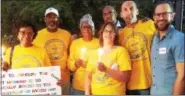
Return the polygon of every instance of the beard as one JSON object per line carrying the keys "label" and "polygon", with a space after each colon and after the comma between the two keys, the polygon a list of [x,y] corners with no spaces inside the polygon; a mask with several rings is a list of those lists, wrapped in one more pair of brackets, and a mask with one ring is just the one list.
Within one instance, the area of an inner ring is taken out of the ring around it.
{"label": "beard", "polygon": [[52,20],[54,21],[47,21],[46,24],[47,28],[48,28],[52,30],[53,30],[57,29],[59,24],[58,21],[54,20],[56,21]]}
{"label": "beard", "polygon": [[48,26],[49,29],[56,29],[58,27],[56,26]]}
{"label": "beard", "polygon": [[167,23],[163,25],[160,25],[157,23],[161,21],[157,21],[154,25],[155,25],[155,28],[159,31],[164,31],[168,29],[171,23],[171,22],[164,21],[162,22],[167,22]]}
{"label": "beard", "polygon": [[130,16],[124,18],[125,23],[129,24],[133,24],[133,23],[137,22],[137,16],[131,16],[129,17]]}

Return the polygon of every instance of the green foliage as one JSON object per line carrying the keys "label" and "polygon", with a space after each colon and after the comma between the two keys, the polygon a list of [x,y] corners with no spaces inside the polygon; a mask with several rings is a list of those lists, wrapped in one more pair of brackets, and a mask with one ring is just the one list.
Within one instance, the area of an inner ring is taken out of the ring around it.
{"label": "green foliage", "polygon": [[[17,23],[18,23],[22,20],[26,20],[32,22],[36,26],[38,30],[45,27],[44,19],[44,15],[45,11],[48,7],[53,7],[58,9],[60,15],[61,23],[60,27],[61,27],[68,30],[73,33],[74,32],[78,32],[79,22],[80,19],[83,15],[88,13],[91,14],[96,25],[100,24],[102,21],[102,8],[106,5],[111,5],[115,7],[117,11],[118,15],[118,19],[120,19],[119,15],[121,2],[123,2],[123,0],[2,0],[1,4],[2,4],[1,14],[2,18],[2,36],[12,37],[9,35],[13,35],[13,40],[16,40],[16,30],[18,27]],[[150,13],[152,9],[152,0],[141,0],[134,0],[139,3],[140,12],[141,16],[150,16],[149,12]]]}

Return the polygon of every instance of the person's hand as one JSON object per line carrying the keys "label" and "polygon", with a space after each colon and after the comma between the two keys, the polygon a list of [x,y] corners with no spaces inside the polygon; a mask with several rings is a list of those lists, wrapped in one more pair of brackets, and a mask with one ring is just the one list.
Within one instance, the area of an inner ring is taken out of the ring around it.
{"label": "person's hand", "polygon": [[78,35],[77,34],[73,34],[71,37],[73,41],[74,40],[78,38]]}
{"label": "person's hand", "polygon": [[85,69],[86,65],[86,64],[84,60],[80,59],[78,59],[75,63],[76,67],[84,67]]}
{"label": "person's hand", "polygon": [[107,68],[102,62],[98,62],[98,70],[102,72],[105,72]]}
{"label": "person's hand", "polygon": [[57,81],[57,85],[62,87],[63,85],[63,80],[61,79]]}
{"label": "person's hand", "polygon": [[8,71],[9,68],[10,70],[10,67],[8,63],[3,61],[2,64],[2,70],[4,71]]}

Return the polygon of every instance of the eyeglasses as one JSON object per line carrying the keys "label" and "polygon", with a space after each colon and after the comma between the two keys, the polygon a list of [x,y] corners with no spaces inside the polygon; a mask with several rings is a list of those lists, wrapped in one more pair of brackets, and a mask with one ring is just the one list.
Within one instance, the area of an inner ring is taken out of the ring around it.
{"label": "eyeglasses", "polygon": [[161,16],[164,18],[165,18],[169,15],[167,14],[172,14],[174,12],[164,12],[162,13],[154,13],[154,16],[158,18]]}
{"label": "eyeglasses", "polygon": [[109,33],[113,35],[115,35],[115,32],[112,30],[106,30],[106,29],[102,32],[107,33]]}

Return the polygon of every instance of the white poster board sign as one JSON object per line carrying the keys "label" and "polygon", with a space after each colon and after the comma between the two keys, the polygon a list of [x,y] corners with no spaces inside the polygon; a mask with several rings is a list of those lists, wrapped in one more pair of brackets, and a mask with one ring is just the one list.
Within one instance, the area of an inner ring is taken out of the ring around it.
{"label": "white poster board sign", "polygon": [[2,71],[2,83],[1,81],[2,87],[2,95],[61,95],[61,87],[57,85],[57,78],[60,79],[60,67],[58,66],[54,66],[50,67],[34,68],[17,69],[13,69],[9,70],[6,72]]}

